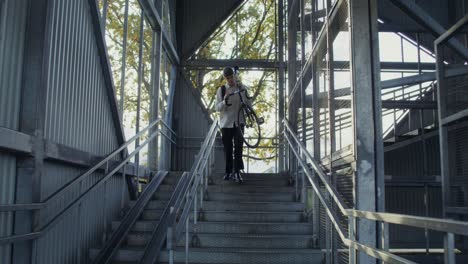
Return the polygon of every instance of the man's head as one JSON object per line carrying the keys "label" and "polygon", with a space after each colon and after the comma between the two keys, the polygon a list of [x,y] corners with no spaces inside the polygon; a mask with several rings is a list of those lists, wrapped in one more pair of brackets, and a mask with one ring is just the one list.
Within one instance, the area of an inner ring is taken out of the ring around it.
{"label": "man's head", "polygon": [[229,86],[236,86],[235,70],[234,69],[230,67],[225,67],[223,71],[223,75]]}

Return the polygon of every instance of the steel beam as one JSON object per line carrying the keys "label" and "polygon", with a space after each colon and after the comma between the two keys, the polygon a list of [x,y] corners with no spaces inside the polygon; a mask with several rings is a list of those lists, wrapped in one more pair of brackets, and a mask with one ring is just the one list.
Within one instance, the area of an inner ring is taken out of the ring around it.
{"label": "steel beam", "polygon": [[173,43],[169,37],[168,34],[163,26],[163,22],[159,13],[154,5],[154,2],[149,0],[139,0],[141,7],[145,14],[147,19],[154,31],[158,32],[162,32],[162,39],[164,48],[167,52],[170,59],[173,64],[179,65],[180,61],[179,56],[175,47]]}
{"label": "steel beam", "polygon": [[[321,29],[317,39],[314,39],[312,51],[308,58],[305,66],[301,72],[296,83],[295,83],[292,94],[296,92],[302,81],[303,83],[309,83],[312,78],[312,62],[319,52],[326,48],[327,42],[327,25],[324,25]],[[345,0],[337,0],[334,4],[332,8],[330,13],[329,18],[325,23],[333,23],[335,17],[341,12],[345,11],[343,9]],[[336,33],[330,37],[334,40],[339,31],[335,30],[332,32]],[[317,29],[313,28],[312,32],[315,33]],[[316,68],[317,72],[320,69]],[[290,104],[291,98],[288,104]],[[336,68],[335,64],[333,67]]]}
{"label": "steel beam", "polygon": [[90,11],[91,19],[93,26],[97,49],[98,51],[100,64],[102,69],[103,78],[105,83],[106,92],[109,103],[110,106],[113,124],[115,128],[115,131],[119,145],[125,143],[125,135],[120,117],[118,105],[117,100],[115,94],[115,89],[111,67],[106,45],[104,33],[102,31],[100,19],[99,9],[97,5],[97,1],[93,0],[88,0]]}
{"label": "steel beam", "polygon": [[[417,62],[380,62],[380,68],[383,70],[399,70],[406,71],[404,70],[413,71],[417,71],[419,66]],[[343,71],[348,71],[349,69],[350,62],[346,61],[335,61],[334,64],[334,68],[338,71],[342,70]],[[424,70],[435,70],[435,63],[421,63],[421,69]]]}
{"label": "steel beam", "polygon": [[[156,120],[159,116],[159,102],[160,80],[160,66],[161,62],[162,36],[160,32],[153,31],[152,45],[151,74],[151,85],[150,108],[151,108],[150,115],[150,123]],[[149,168],[153,171],[157,171],[158,149],[158,135],[156,139],[149,143],[148,156],[149,161],[148,164]],[[154,132],[156,128],[151,128],[150,133]]]}
{"label": "steel beam", "polygon": [[[76,167],[88,168],[94,165],[105,157],[95,155],[95,154],[70,147],[65,145],[42,139],[43,153],[44,160],[47,160],[62,163]],[[34,143],[41,139],[24,133],[0,127],[0,149],[9,153],[13,153],[20,158],[34,155]],[[126,168],[130,170],[126,173],[132,176],[137,176],[133,171],[134,166],[136,165],[129,163]],[[111,167],[118,164],[117,160],[109,163]]]}
{"label": "steel beam", "polygon": [[382,108],[387,109],[433,109],[431,110],[437,109],[437,102],[433,101],[423,101],[417,100],[419,101],[403,100],[383,100],[382,103]]}
{"label": "steel beam", "polygon": [[241,68],[247,68],[252,69],[250,68],[267,69],[279,69],[280,62],[272,60],[250,59],[251,60],[245,59],[199,59],[197,60],[189,60],[181,63],[182,66],[191,69],[207,69],[205,68],[213,69],[222,69],[227,66],[238,66]]}
{"label": "steel beam", "polygon": [[[296,87],[299,87],[296,83],[297,77],[297,34],[296,30],[298,26],[297,23],[298,22],[296,18],[298,17],[300,8],[297,0],[289,0],[288,21],[288,43],[288,92],[287,92],[289,99],[287,106],[288,111],[287,116],[291,122],[293,131],[296,133],[298,127],[297,123],[298,101],[299,98],[295,95]],[[296,173],[296,162],[293,157],[293,155],[289,147],[288,160],[289,165],[288,169],[290,174]],[[300,87],[300,79],[298,83]]]}
{"label": "steel beam", "polygon": [[[427,29],[436,37],[438,37],[448,31],[440,24],[429,14],[420,7],[416,2],[404,0],[387,0],[399,8],[405,13],[418,23]],[[456,39],[452,39],[448,41],[448,45],[455,51],[464,58],[468,58],[468,49],[465,48],[463,44]]]}
{"label": "steel beam", "polygon": [[0,150],[7,152],[12,152],[18,154],[32,154],[33,144],[31,136],[27,134],[18,132],[4,127],[0,127]]}
{"label": "steel beam", "polygon": [[[398,87],[402,86],[406,86],[415,85],[426,82],[435,81],[437,80],[435,72],[427,72],[429,73],[424,73],[420,75],[409,76],[405,77],[387,80],[381,82],[381,89],[386,89]],[[450,77],[454,77],[468,74],[468,67],[463,66],[459,67],[453,68],[446,70],[445,76],[448,78]],[[335,97],[338,97],[350,95],[351,89],[348,87],[344,88],[340,88],[335,90]],[[327,97],[327,93],[321,93],[320,96],[322,98]]]}

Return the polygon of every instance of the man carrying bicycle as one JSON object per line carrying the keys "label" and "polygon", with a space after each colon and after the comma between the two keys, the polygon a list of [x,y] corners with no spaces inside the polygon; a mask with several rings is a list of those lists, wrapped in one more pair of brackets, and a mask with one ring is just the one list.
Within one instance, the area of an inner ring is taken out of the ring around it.
{"label": "man carrying bicycle", "polygon": [[[244,128],[244,122],[237,117],[241,106],[241,101],[240,97],[242,96],[243,101],[250,105],[250,101],[247,96],[246,91],[246,87],[237,80],[237,68],[226,67],[223,71],[223,75],[226,81],[226,84],[220,87],[217,92],[216,99],[217,102],[216,109],[219,113],[220,124],[222,131],[222,138],[224,149],[226,162],[224,180],[232,179],[241,184],[243,180],[240,170],[244,170],[244,166],[242,158],[243,146],[243,140],[241,132]],[[234,161],[233,158],[233,145],[234,147]],[[241,96],[232,96],[236,94],[240,95]]]}

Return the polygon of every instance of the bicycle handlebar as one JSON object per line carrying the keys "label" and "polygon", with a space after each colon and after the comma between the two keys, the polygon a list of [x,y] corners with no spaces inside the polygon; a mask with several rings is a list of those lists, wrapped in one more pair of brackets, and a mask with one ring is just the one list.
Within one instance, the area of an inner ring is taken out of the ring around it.
{"label": "bicycle handlebar", "polygon": [[229,98],[230,97],[236,94],[240,94],[238,93],[243,92],[245,91],[245,95],[248,100],[249,98],[249,100],[253,98],[254,97],[249,97],[246,89],[244,88],[240,89],[238,89],[238,90],[232,93],[228,94],[225,100],[225,102],[227,106],[231,106],[233,104],[229,104],[227,101]]}

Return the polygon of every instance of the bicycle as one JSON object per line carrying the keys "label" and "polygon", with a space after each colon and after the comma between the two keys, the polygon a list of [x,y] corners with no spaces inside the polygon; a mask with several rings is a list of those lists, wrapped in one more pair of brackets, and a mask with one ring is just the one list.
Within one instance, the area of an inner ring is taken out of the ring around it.
{"label": "bicycle", "polygon": [[[245,94],[248,99],[252,99],[252,97],[249,97],[246,89],[238,89],[238,90],[228,95],[228,98],[237,94],[239,95],[241,106],[238,112],[238,124],[244,124],[244,126],[239,129],[241,133],[243,140],[249,148],[255,148],[259,145],[261,137],[261,133],[260,126],[265,122],[263,117],[258,118],[255,112],[252,107],[248,104],[244,102],[242,95],[241,97],[241,92],[245,92]],[[233,105],[227,103],[228,106]]]}

